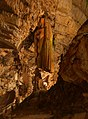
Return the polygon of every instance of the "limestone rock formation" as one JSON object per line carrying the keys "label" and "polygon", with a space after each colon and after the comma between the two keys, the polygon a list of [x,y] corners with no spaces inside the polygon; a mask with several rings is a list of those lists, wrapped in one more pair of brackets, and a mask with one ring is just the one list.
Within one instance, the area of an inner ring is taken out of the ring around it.
{"label": "limestone rock formation", "polygon": [[84,82],[82,81],[88,82],[88,19],[79,30],[76,37],[73,40],[66,54],[62,59],[60,71],[60,73],[64,80],[66,81],[75,83],[76,84]]}
{"label": "limestone rock formation", "polygon": [[[85,21],[87,20],[88,16],[87,9],[88,11],[88,6],[86,0],[80,1],[82,0],[0,0],[0,96],[1,96],[7,93],[7,91],[15,90],[16,94],[15,98],[19,98],[21,102],[22,101],[29,95],[32,93],[33,89],[32,81],[33,81],[35,75],[34,73],[36,68],[35,61],[34,38],[33,40],[34,34],[34,33],[38,25],[40,18],[44,15],[46,15],[52,30],[53,37],[54,57],[54,65],[55,69],[53,74],[48,73],[50,72],[45,72],[44,70],[40,69],[41,74],[44,74],[44,79],[48,77],[49,77],[48,84],[49,84],[49,88],[54,84],[57,78],[57,73],[59,69],[59,65],[58,64],[61,60],[61,54],[65,54],[67,50],[69,45],[72,41],[72,40],[76,35],[78,30]],[[84,69],[88,67],[86,67],[87,62],[85,59],[85,55],[87,55],[88,54],[84,54],[82,59],[81,60],[81,61],[85,60],[85,64],[82,64],[81,70],[82,69],[84,73],[84,77],[88,73],[85,74]],[[78,71],[76,75],[80,75],[81,73],[79,67],[78,69],[79,64],[75,65],[74,66]],[[87,40],[83,41],[81,39],[81,43],[79,45],[79,48],[83,42],[83,45],[84,43],[83,49],[86,44]],[[76,56],[80,58],[82,49],[79,52],[80,56]],[[86,80],[86,78],[82,77],[81,81],[82,80]],[[65,75],[61,73],[61,74],[64,79],[63,75]]]}

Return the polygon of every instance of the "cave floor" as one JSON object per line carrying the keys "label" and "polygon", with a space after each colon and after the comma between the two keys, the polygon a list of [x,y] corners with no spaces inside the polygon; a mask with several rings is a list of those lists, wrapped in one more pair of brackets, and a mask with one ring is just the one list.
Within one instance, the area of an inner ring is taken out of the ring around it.
{"label": "cave floor", "polygon": [[39,103],[38,99],[40,99],[36,96],[37,97],[34,97],[25,101],[19,106],[18,107],[13,113],[12,115],[13,119],[53,119],[53,115],[51,111],[47,108],[46,110],[46,108],[42,108],[38,106],[38,101]]}
{"label": "cave floor", "polygon": [[[74,107],[75,112],[73,111],[75,113],[72,113],[71,109],[70,111],[71,107],[70,109],[69,104],[67,109],[65,106],[66,102],[63,104],[65,105],[62,105],[65,110],[63,110],[62,111],[63,115],[62,117],[61,113],[58,112],[61,112],[57,110],[61,110],[61,108],[58,108],[57,104],[56,107],[56,111],[55,109],[54,111],[55,107],[52,107],[52,105],[50,109],[50,103],[49,105],[44,104],[46,103],[46,99],[48,100],[48,96],[47,95],[45,100],[44,96],[45,98],[46,92],[42,92],[40,93],[35,93],[28,97],[20,104],[8,115],[6,115],[8,116],[4,115],[4,118],[1,118],[0,116],[0,119],[88,119],[88,93],[81,94],[84,96],[85,100],[82,100],[81,97],[77,97],[80,98],[80,99],[78,99],[78,100]],[[67,112],[68,108],[69,108],[70,112],[69,110],[70,113]],[[55,96],[54,98],[53,102],[55,100]],[[83,107],[83,103],[85,104]],[[51,96],[50,100],[52,98]],[[79,109],[78,107],[79,104]],[[65,99],[63,100],[65,101]],[[79,100],[81,99],[81,101]],[[65,114],[64,112],[65,111]]]}
{"label": "cave floor", "polygon": [[36,96],[32,98],[25,101],[19,106],[18,107],[14,113],[12,115],[13,118],[11,119],[88,119],[88,114],[87,110],[82,111],[81,113],[81,110],[78,114],[78,112],[76,112],[73,114],[67,114],[67,115],[62,117],[59,113],[58,115],[59,116],[55,115],[54,108],[52,113],[52,109],[48,108],[48,105],[46,109],[46,105],[45,107],[41,107],[41,104],[39,107],[39,101],[40,103],[39,97]]}

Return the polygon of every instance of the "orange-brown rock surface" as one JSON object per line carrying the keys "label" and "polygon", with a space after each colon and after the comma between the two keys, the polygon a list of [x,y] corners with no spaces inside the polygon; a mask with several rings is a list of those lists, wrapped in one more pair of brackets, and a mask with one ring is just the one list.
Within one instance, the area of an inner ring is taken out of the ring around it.
{"label": "orange-brown rock surface", "polygon": [[[46,80],[48,76],[49,77],[48,82],[48,89],[54,84],[57,77],[57,73],[59,69],[59,65],[58,64],[61,60],[61,54],[65,54],[67,50],[69,45],[72,41],[72,40],[76,35],[78,30],[85,21],[87,20],[88,16],[87,9],[88,11],[88,6],[86,0],[80,1],[82,0],[60,0],[28,0],[0,0],[0,96],[5,95],[8,91],[15,90],[16,94],[16,98],[20,98],[20,101],[23,101],[26,97],[32,93],[33,89],[32,81],[33,81],[35,74],[36,65],[35,64],[35,58],[34,37],[34,32],[35,32],[39,22],[41,16],[46,15],[52,30],[53,36],[53,40],[52,38],[54,50],[54,73],[52,74],[48,72],[40,70],[42,77],[42,79]],[[61,75],[63,79],[68,81],[72,80],[73,82],[79,82],[82,80],[87,80],[86,75],[87,77],[87,62],[86,58],[87,54],[86,50],[87,48],[87,42],[86,35],[82,35],[84,36],[82,37],[79,44],[77,43],[74,45],[80,45],[77,48],[78,51],[72,49],[72,53],[76,51],[76,61],[75,59],[69,51],[69,55],[71,55],[72,61],[66,59],[66,62],[69,62],[68,67],[70,72],[68,78],[67,77],[67,70],[64,70],[65,65],[64,61],[62,61],[61,68]],[[73,76],[73,72],[70,69],[74,70],[74,74]],[[86,52],[84,53],[82,55],[82,52]],[[73,63],[73,65],[69,64]],[[70,76],[72,76],[71,80]],[[85,41],[83,40],[82,39],[85,39]],[[78,39],[77,42],[79,41]],[[74,80],[75,77],[75,81]]]}
{"label": "orange-brown rock surface", "polygon": [[60,73],[64,80],[69,82],[78,83],[82,83],[80,82],[84,81],[88,82],[88,21],[85,22],[85,23],[79,30],[76,37],[73,40],[65,56],[63,57],[62,58],[61,66],[60,71]]}

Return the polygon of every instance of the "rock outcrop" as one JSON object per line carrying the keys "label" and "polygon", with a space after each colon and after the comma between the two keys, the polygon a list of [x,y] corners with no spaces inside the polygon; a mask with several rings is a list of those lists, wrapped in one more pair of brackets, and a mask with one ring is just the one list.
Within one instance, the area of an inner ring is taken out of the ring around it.
{"label": "rock outcrop", "polygon": [[88,19],[79,30],[76,37],[73,40],[65,56],[63,57],[62,58],[61,66],[60,71],[60,73],[64,80],[68,82],[72,82],[76,84],[79,84],[83,82],[88,82],[88,50],[87,52],[88,46]]}

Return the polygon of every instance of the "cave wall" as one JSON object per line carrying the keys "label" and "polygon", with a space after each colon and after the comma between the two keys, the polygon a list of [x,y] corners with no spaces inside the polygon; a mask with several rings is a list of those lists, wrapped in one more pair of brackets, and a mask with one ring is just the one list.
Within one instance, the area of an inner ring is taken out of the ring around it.
{"label": "cave wall", "polygon": [[77,84],[79,85],[83,83],[83,82],[87,83],[88,81],[88,49],[87,51],[88,47],[88,20],[87,20],[78,31],[77,35],[76,36],[73,40],[70,46],[69,47],[68,51],[67,51],[65,56],[63,57],[62,58],[62,62],[59,64],[61,65],[60,72],[61,75],[65,81]]}
{"label": "cave wall", "polygon": [[88,10],[88,6],[86,0],[80,1],[82,0],[76,0],[78,1],[72,0],[66,0],[68,1],[63,0],[59,1],[60,0],[52,0],[54,1],[48,0],[49,1],[45,0],[46,1],[40,0],[36,1],[30,0],[15,0],[17,1],[11,0],[13,1],[5,0],[1,0],[0,3],[0,34],[1,40],[3,39],[9,41],[13,44],[18,48],[23,40],[27,37],[30,32],[30,29],[32,29],[32,31],[35,29],[38,23],[39,19],[44,13],[44,12],[47,14],[51,24],[53,32],[55,47],[55,53],[57,53],[55,56],[62,53],[64,50],[69,44],[75,35],[76,35],[77,31],[83,23],[87,20],[88,14],[86,11]]}
{"label": "cave wall", "polygon": [[[53,34],[54,55],[55,62],[54,60],[55,70],[55,71],[53,76],[47,72],[43,71],[45,75],[50,75],[50,78],[57,78],[57,73],[59,69],[59,65],[58,64],[61,60],[61,54],[65,54],[68,48],[68,47],[72,40],[76,35],[78,30],[85,21],[87,20],[88,16],[87,9],[88,11],[88,6],[86,0],[66,0],[43,0],[15,0],[1,0],[0,3],[0,44],[2,44],[0,49],[0,85],[0,96],[4,95],[7,91],[10,91],[14,89],[18,84],[24,86],[22,87],[21,88],[22,92],[24,92],[20,97],[23,101],[23,97],[28,96],[32,91],[32,88],[31,81],[34,75],[35,67],[36,69],[35,61],[35,57],[34,44],[32,43],[30,48],[29,46],[27,51],[22,44],[25,41],[24,45],[28,45],[27,39],[30,39],[30,43],[32,39],[33,38],[29,37],[34,30],[35,30],[41,16],[45,14],[51,25]],[[16,88],[16,97],[19,97],[18,90],[18,88]],[[15,61],[17,57],[19,57],[20,63],[19,61],[15,62]],[[25,85],[29,87],[27,92],[26,92]],[[8,58],[9,62],[5,63]],[[6,49],[6,46],[8,46],[8,49]],[[25,96],[25,93],[29,94]],[[12,52],[15,51],[15,54]],[[26,85],[29,84],[30,86]],[[52,85],[52,84],[53,83],[49,84]],[[21,67],[20,65],[21,62]],[[13,66],[16,65],[15,67]],[[22,71],[21,69],[22,66]]]}

